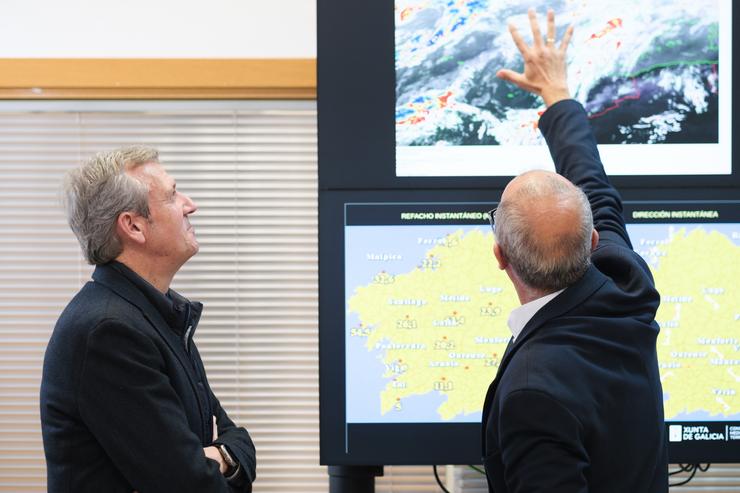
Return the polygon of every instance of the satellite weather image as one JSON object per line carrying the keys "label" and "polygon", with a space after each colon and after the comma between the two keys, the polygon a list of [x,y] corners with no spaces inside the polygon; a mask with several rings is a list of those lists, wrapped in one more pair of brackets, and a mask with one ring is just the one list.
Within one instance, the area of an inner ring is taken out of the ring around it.
{"label": "satellite weather image", "polygon": [[495,77],[499,68],[523,69],[521,58],[506,26],[512,22],[529,43],[532,39],[526,9],[532,5],[541,17],[550,6],[556,13],[559,40],[569,23],[576,29],[568,52],[568,76],[571,93],[586,109],[599,144],[716,144],[720,139],[720,45],[721,5],[719,0],[700,0],[679,2],[622,0],[537,2],[468,0],[395,0],[396,146],[523,146],[543,144],[537,128],[539,117],[545,109],[539,98]]}

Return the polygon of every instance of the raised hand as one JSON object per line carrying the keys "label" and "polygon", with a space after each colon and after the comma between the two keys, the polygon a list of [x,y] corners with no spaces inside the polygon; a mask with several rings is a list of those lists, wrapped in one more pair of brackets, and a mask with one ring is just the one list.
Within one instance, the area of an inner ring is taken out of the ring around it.
{"label": "raised hand", "polygon": [[555,43],[556,30],[553,9],[547,11],[547,32],[546,39],[542,36],[536,14],[533,9],[529,9],[528,13],[533,36],[533,42],[531,46],[527,45],[513,23],[508,25],[512,37],[524,60],[524,72],[520,73],[507,69],[502,69],[497,72],[497,77],[510,82],[527,91],[541,96],[548,107],[561,100],[570,98],[567,81],[566,51],[573,33],[573,26],[568,27],[559,45]]}

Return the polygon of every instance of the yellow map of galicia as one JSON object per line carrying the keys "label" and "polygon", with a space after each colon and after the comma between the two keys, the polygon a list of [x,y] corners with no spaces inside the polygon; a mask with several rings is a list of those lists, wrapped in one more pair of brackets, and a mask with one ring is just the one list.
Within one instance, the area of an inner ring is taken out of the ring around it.
{"label": "yellow map of galicia", "polygon": [[[350,337],[366,338],[365,349],[381,354],[385,369],[382,377],[388,381],[379,397],[380,415],[404,411],[404,398],[437,392],[447,397],[437,410],[440,420],[451,420],[466,414],[480,412],[487,387],[494,377],[510,335],[506,322],[510,311],[519,305],[515,292],[504,272],[499,270],[492,254],[493,235],[477,229],[459,230],[439,239],[426,252],[416,268],[396,275],[380,270],[367,285],[357,287],[348,302],[349,311],[358,314],[360,325],[350,328]],[[740,415],[740,273],[740,250],[727,235],[699,227],[677,228],[669,234],[666,225],[648,225],[666,230],[666,239],[645,241],[630,231],[636,250],[649,259],[662,300],[656,319],[661,327],[658,350],[665,401],[666,419],[685,418],[699,412],[701,418]]]}
{"label": "yellow map of galicia", "polygon": [[439,240],[436,246],[429,249],[417,268],[409,273],[392,276],[380,272],[370,285],[357,288],[349,303],[349,310],[358,313],[363,326],[372,330],[354,332],[367,337],[367,350],[383,351],[386,370],[383,376],[390,379],[380,398],[381,415],[393,410],[402,411],[404,397],[441,391],[448,399],[437,409],[442,420],[449,420],[459,415],[480,411],[487,387],[494,377],[501,357],[511,335],[506,324],[508,313],[520,303],[504,272],[499,270],[492,253],[493,235],[474,230],[466,234],[460,230]]}
{"label": "yellow map of galicia", "polygon": [[716,231],[696,228],[690,230],[677,228],[676,232],[665,242],[653,248],[659,258],[657,267],[652,270],[661,296],[661,305],[655,318],[662,330],[658,340],[658,352],[663,390],[667,397],[664,403],[667,420],[703,411],[704,417],[740,415],[740,309],[740,247],[734,245],[729,237]]}

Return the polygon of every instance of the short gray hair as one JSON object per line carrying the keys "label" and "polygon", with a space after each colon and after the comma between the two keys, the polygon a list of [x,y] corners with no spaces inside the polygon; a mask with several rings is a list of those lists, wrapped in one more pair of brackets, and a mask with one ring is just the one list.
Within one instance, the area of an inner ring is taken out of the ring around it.
{"label": "short gray hair", "polygon": [[65,177],[63,199],[69,225],[80,243],[84,255],[88,263],[95,265],[105,264],[118,257],[122,250],[122,244],[116,232],[117,217],[123,212],[130,211],[145,217],[149,217],[148,196],[148,186],[125,172],[147,163],[159,161],[158,150],[147,146],[130,146],[96,154],[79,167],[69,172]]}
{"label": "short gray hair", "polygon": [[[580,188],[570,186],[566,181],[550,179],[545,182],[524,184],[517,192],[517,199],[513,201],[502,201],[496,212],[495,225],[496,240],[499,244],[505,257],[524,283],[532,288],[548,292],[553,292],[566,288],[581,278],[591,264],[591,236],[593,228],[592,211],[587,197]],[[544,238],[541,232],[536,231],[525,213],[527,206],[546,196],[553,197],[562,202],[576,200],[579,207],[580,224],[551,238]]]}

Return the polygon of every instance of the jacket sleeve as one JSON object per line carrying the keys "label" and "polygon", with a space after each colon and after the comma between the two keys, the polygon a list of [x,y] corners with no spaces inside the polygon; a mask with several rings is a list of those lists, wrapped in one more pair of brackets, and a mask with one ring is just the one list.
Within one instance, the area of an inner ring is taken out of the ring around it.
{"label": "jacket sleeve", "polygon": [[551,106],[540,119],[540,128],[546,140],[556,168],[557,172],[581,188],[589,199],[593,215],[594,228],[599,232],[599,244],[593,253],[592,260],[599,269],[610,277],[624,290],[639,296],[645,295],[652,299],[658,296],[654,289],[654,280],[649,268],[643,259],[634,251],[625,227],[621,198],[617,191],[609,182],[600,159],[595,139],[583,107],[576,100],[563,100]]}
{"label": "jacket sleeve", "polygon": [[140,493],[159,493],[165,491],[176,491],[184,493],[217,492],[229,493],[230,489],[226,479],[219,471],[218,463],[205,457],[200,440],[190,429],[179,398],[170,384],[159,349],[147,336],[130,326],[116,320],[103,320],[89,334],[77,392],[80,415],[112,461],[134,490]]}
{"label": "jacket sleeve", "polygon": [[583,446],[584,441],[582,425],[575,416],[553,398],[542,392],[530,390],[518,390],[503,398],[499,420],[501,460],[504,466],[505,476],[504,480],[510,493],[584,493],[588,491],[586,475],[589,465],[589,457]]}
{"label": "jacket sleeve", "polygon": [[546,141],[555,165],[556,171],[582,189],[588,198],[592,208],[594,227],[599,233],[601,241],[608,243],[616,243],[631,249],[632,245],[626,231],[622,215],[622,202],[618,193],[608,180],[601,162],[596,142],[584,109],[577,101],[571,99],[561,101],[551,106],[541,117],[539,127]]}
{"label": "jacket sleeve", "polygon": [[241,468],[240,474],[230,482],[233,490],[239,492],[248,493],[252,491],[252,484],[256,478],[256,456],[255,447],[251,438],[247,430],[242,427],[237,427],[227,414],[214,394],[210,392],[211,401],[214,411],[218,428],[218,437],[214,443],[225,445],[231,454],[239,464]]}

